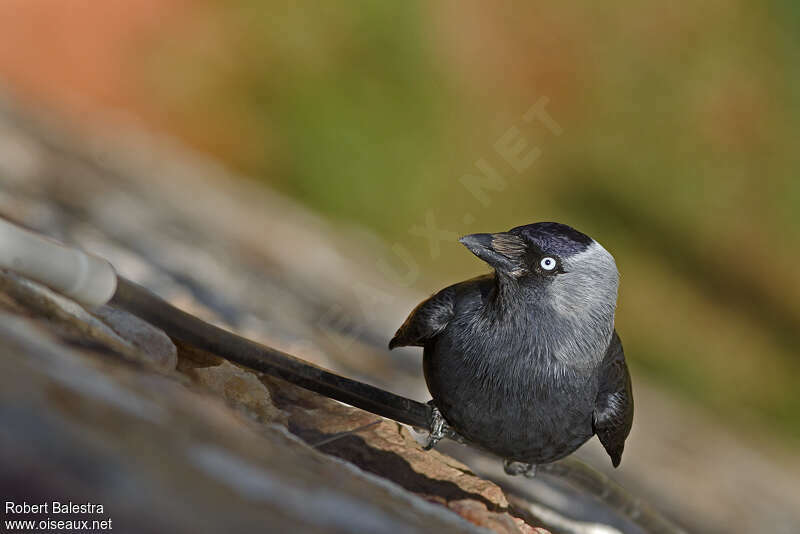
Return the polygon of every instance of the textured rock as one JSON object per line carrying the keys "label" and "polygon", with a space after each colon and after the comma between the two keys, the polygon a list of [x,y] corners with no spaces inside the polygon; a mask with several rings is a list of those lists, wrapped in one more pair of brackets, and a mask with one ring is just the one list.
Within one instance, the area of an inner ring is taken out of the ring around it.
{"label": "textured rock", "polygon": [[85,343],[90,342],[98,344],[124,357],[164,370],[174,369],[177,362],[177,351],[171,341],[163,332],[126,312],[105,307],[96,311],[97,318],[75,302],[54,292],[38,283],[26,279],[12,272],[0,270],[0,289],[21,308],[25,309],[28,313],[45,318],[58,325],[64,337],[69,337],[72,341]]}
{"label": "textured rock", "polygon": [[557,531],[572,534],[622,534],[621,530],[599,523],[578,521],[566,517],[544,506],[534,503],[512,496],[511,500],[518,510],[533,518],[538,522],[546,523]]}
{"label": "textured rock", "polygon": [[164,332],[133,315],[123,310],[116,309],[106,305],[92,311],[92,313],[101,320],[117,334],[134,346],[150,360],[156,366],[165,370],[173,370],[177,364],[177,349],[170,339]]}
{"label": "textured rock", "polygon": [[535,528],[528,525],[521,519],[512,517],[507,514],[494,513],[489,511],[483,502],[471,500],[460,500],[448,503],[448,507],[472,523],[479,526],[484,527],[499,533],[510,534],[547,534],[546,530],[542,528]]}
{"label": "textured rock", "polygon": [[220,400],[188,389],[172,378],[115,363],[102,355],[69,348],[45,328],[27,319],[2,313],[0,321],[0,413],[0,465],[0,488],[6,500],[21,502],[67,501],[102,504],[106,512],[100,518],[113,520],[116,531],[144,533],[151,532],[201,533],[270,531],[285,532],[466,532],[471,530],[468,522],[400,489],[314,451],[275,426],[263,426],[236,415]]}
{"label": "textured rock", "polygon": [[[410,491],[435,499],[440,498],[446,501],[457,499],[478,499],[494,510],[508,511],[508,503],[501,489],[495,484],[474,475],[467,466],[436,451],[423,451],[408,429],[396,423],[347,406],[301,389],[274,378],[264,377],[263,381],[269,386],[276,404],[289,414],[289,429],[320,450],[347,460],[368,471],[395,481]],[[365,428],[354,433],[350,431]]]}
{"label": "textured rock", "polygon": [[195,382],[204,386],[228,401],[232,405],[242,409],[262,423],[279,422],[285,425],[287,417],[285,413],[280,410],[273,404],[269,390],[262,384],[256,374],[224,360],[212,365],[197,365],[195,361],[183,360],[180,369]]}

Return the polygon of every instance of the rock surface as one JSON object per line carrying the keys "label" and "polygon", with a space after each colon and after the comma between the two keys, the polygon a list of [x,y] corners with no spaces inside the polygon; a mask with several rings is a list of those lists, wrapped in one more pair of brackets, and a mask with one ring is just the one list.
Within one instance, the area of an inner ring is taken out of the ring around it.
{"label": "rock surface", "polygon": [[314,451],[276,425],[265,427],[234,411],[211,395],[185,386],[180,379],[129,366],[101,351],[69,348],[47,322],[3,313],[0,317],[0,374],[3,378],[0,390],[2,489],[6,501],[37,503],[54,501],[103,504],[104,514],[82,514],[80,518],[110,520],[123,532],[293,532],[463,532],[473,530],[468,522],[393,485]]}

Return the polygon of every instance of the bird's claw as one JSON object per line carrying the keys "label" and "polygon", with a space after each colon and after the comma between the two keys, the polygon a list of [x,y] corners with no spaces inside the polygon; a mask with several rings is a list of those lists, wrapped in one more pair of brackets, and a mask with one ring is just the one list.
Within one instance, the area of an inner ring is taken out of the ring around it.
{"label": "bird's claw", "polygon": [[514,461],[506,459],[503,464],[506,474],[513,476],[516,476],[521,474],[528,478],[533,478],[536,474],[537,464]]}

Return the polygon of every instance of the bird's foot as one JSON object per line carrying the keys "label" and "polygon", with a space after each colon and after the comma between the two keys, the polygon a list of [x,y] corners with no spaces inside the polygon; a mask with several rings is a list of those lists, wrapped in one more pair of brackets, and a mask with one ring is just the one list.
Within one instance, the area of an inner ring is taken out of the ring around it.
{"label": "bird's foot", "polygon": [[514,461],[506,459],[503,464],[506,474],[513,476],[516,476],[521,474],[528,478],[532,478],[536,476],[537,464]]}
{"label": "bird's foot", "polygon": [[428,404],[432,406],[431,415],[429,441],[423,448],[425,451],[433,449],[440,440],[445,437],[460,443],[466,443],[465,439],[451,428],[447,423],[438,408],[430,401]]}
{"label": "bird's foot", "polygon": [[444,418],[438,408],[432,405],[430,431],[428,443],[422,448],[427,451],[433,449],[440,440],[447,435],[450,430]]}

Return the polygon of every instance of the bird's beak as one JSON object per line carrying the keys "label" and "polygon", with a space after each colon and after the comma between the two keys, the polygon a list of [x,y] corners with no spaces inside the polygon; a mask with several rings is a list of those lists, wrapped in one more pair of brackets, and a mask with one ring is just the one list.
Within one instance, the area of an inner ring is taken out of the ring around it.
{"label": "bird's beak", "polygon": [[489,234],[482,233],[463,236],[459,241],[468,248],[471,252],[497,270],[502,272],[511,273],[519,270],[522,264],[521,260],[526,251],[525,242],[517,236],[507,233],[501,233]]}

